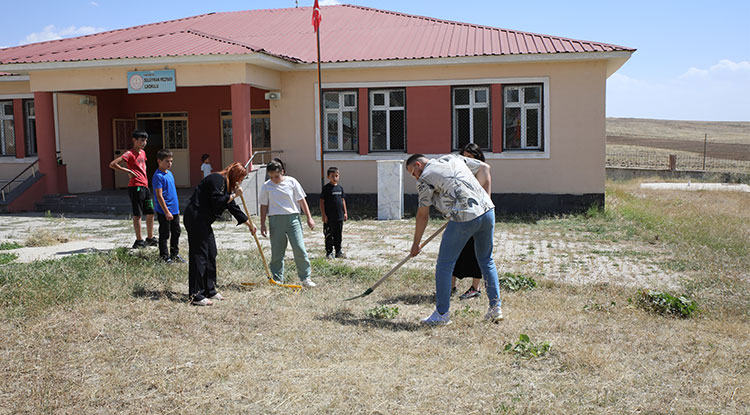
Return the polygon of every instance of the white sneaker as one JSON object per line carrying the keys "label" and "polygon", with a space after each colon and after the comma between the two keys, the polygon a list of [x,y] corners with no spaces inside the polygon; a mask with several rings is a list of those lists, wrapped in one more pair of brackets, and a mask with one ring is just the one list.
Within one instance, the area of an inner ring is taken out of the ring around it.
{"label": "white sneaker", "polygon": [[311,288],[316,286],[317,284],[313,282],[310,278],[307,278],[303,280],[301,282],[302,287]]}
{"label": "white sneaker", "polygon": [[495,323],[500,321],[503,320],[503,316],[501,306],[498,305],[493,307],[489,307],[488,311],[484,317],[484,319]]}
{"label": "white sneaker", "polygon": [[201,299],[200,301],[194,300],[190,303],[195,306],[209,306],[213,305],[213,302],[206,298]]}
{"label": "white sneaker", "polygon": [[221,294],[217,292],[216,294],[208,298],[212,300],[216,300],[220,301],[224,300],[224,298]]}
{"label": "white sneaker", "polygon": [[450,318],[450,311],[448,311],[444,314],[440,314],[436,309],[430,316],[421,320],[422,324],[435,325],[446,325],[451,323]]}

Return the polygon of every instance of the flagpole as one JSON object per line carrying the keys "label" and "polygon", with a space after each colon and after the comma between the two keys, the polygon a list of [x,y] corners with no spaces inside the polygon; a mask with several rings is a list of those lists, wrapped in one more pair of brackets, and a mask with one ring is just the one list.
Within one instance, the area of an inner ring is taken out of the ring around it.
{"label": "flagpole", "polygon": [[321,188],[325,185],[324,162],[324,136],[323,132],[324,124],[322,84],[321,81],[320,36],[320,28],[318,27],[316,31],[317,49],[317,63],[319,106],[319,112],[320,126],[319,130],[320,138],[320,158],[321,180]]}

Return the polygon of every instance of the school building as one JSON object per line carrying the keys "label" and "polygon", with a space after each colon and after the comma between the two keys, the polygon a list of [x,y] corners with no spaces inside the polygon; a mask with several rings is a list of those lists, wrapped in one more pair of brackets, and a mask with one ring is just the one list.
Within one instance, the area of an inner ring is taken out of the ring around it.
{"label": "school building", "polygon": [[[8,211],[32,210],[45,195],[94,192],[126,187],[127,176],[109,169],[108,163],[130,147],[132,130],[143,128],[150,134],[146,150],[150,177],[156,167],[156,151],[166,147],[175,154],[173,169],[178,187],[193,187],[201,180],[201,154],[209,153],[215,171],[232,161],[247,162],[255,151],[280,150],[289,175],[296,177],[311,196],[320,191],[320,147],[322,142],[325,166],[338,166],[347,193],[374,202],[378,188],[377,165],[378,160],[402,160],[413,152],[432,156],[455,152],[471,141],[481,146],[492,169],[492,193],[500,211],[569,211],[604,202],[605,164],[605,80],[628,60],[635,48],[469,24],[351,5],[322,6],[321,43],[323,109],[319,110],[316,44],[310,7],[214,13],[83,36],[0,49],[0,184],[3,188],[0,209]],[[416,194],[414,179],[405,173],[402,186],[406,194]]]}

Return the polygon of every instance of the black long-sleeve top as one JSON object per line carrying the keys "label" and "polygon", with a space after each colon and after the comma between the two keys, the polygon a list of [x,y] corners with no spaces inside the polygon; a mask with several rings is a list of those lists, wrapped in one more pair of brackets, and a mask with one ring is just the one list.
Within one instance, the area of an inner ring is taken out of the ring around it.
{"label": "black long-sleeve top", "polygon": [[246,222],[248,218],[234,201],[229,201],[231,192],[227,188],[225,176],[217,173],[213,173],[204,178],[194,190],[189,202],[197,212],[199,216],[205,219],[210,224],[220,217],[227,208],[232,215],[237,220],[239,224]]}

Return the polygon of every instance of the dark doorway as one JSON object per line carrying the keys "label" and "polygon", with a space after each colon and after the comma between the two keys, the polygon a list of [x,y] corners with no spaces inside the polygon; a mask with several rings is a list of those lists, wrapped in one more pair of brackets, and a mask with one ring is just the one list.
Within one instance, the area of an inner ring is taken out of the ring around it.
{"label": "dark doorway", "polygon": [[137,119],[137,128],[145,130],[148,135],[148,141],[145,149],[147,160],[147,175],[150,186],[151,184],[151,180],[155,171],[158,167],[157,158],[157,152],[163,148],[163,143],[162,118],[157,118],[155,119]]}

